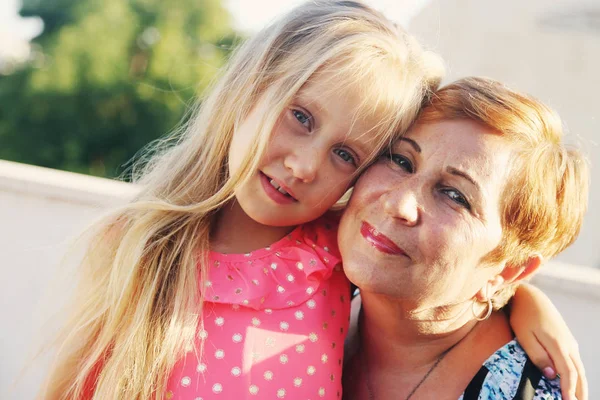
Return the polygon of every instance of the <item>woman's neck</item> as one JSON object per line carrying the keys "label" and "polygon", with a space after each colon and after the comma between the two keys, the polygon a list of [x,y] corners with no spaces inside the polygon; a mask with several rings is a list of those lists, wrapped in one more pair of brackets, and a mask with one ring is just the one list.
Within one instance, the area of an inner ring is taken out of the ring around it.
{"label": "woman's neck", "polygon": [[441,310],[409,311],[391,299],[362,292],[362,320],[358,321],[360,328],[360,337],[355,338],[360,347],[344,372],[345,376],[351,378],[344,381],[344,388],[353,394],[344,397],[351,399],[370,399],[407,398],[414,392],[419,399],[426,392],[426,398],[457,399],[488,357],[513,337],[506,317],[502,312],[494,313],[486,321],[480,322],[475,321],[468,306],[468,315],[463,306],[445,307]]}
{"label": "woman's neck", "polygon": [[223,206],[216,215],[211,232],[211,250],[222,253],[231,254],[238,254],[251,252],[257,249],[266,247],[282,238],[294,229],[294,227],[277,227],[264,225],[255,221],[246,214],[237,201],[233,201]]}
{"label": "woman's neck", "polygon": [[377,360],[373,360],[383,368],[387,365],[393,365],[395,369],[401,369],[405,367],[410,370],[431,365],[443,354],[465,338],[476,326],[477,321],[472,320],[470,305],[464,304],[442,307],[438,307],[416,312],[409,310],[400,303],[386,296],[367,293],[361,293],[363,312],[363,320],[359,322],[361,326],[361,347],[369,354],[377,354]]}

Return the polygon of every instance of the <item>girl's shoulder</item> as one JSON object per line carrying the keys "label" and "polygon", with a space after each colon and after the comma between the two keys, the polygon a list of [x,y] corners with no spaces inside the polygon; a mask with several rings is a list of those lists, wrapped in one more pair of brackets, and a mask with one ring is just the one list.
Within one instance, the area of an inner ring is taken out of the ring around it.
{"label": "girl's shoulder", "polygon": [[[291,232],[279,240],[266,247],[257,249],[253,251],[243,254],[227,254],[210,251],[209,258],[217,264],[223,262],[239,262],[251,264],[260,263],[266,263],[274,256],[279,257],[283,254],[295,253],[297,258],[310,257],[315,253],[322,255],[326,253],[333,255],[328,259],[340,261],[337,239],[337,235],[339,223],[339,216],[332,213],[328,213],[314,221],[298,226]],[[303,261],[299,259],[296,261]]]}
{"label": "girl's shoulder", "polygon": [[334,255],[339,258],[339,253],[337,240],[337,236],[339,224],[339,216],[332,213],[328,213],[316,220],[300,226],[300,241],[307,244],[316,249],[322,249]]}
{"label": "girl's shoulder", "polygon": [[[259,309],[281,309],[306,302],[313,294],[331,284],[330,278],[335,274],[343,274],[337,242],[337,229],[339,219],[334,216],[327,215],[315,221],[299,226],[283,238],[267,247],[244,254],[226,254],[211,252],[209,258],[208,281],[205,285],[207,300],[214,302],[232,304]],[[342,278],[335,280],[336,284],[347,285],[347,281]]]}

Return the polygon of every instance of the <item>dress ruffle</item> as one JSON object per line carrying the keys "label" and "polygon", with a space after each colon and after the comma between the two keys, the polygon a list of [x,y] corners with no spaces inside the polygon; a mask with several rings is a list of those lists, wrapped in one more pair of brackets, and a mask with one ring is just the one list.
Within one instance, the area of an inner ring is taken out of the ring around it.
{"label": "dress ruffle", "polygon": [[321,283],[330,277],[334,268],[341,268],[341,260],[337,244],[337,219],[330,217],[325,217],[311,223],[300,226],[282,239],[268,247],[245,254],[226,254],[210,252],[210,262],[208,280],[205,284],[206,299],[211,302],[229,304],[233,307],[248,307],[257,310],[280,309],[306,303],[319,289]]}

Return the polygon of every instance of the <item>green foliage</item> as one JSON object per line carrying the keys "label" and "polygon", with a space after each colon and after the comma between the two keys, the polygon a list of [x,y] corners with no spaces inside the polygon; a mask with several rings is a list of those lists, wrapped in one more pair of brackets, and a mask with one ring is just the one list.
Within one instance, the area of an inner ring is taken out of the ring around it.
{"label": "green foliage", "polygon": [[173,130],[181,121],[195,98],[200,95],[219,70],[235,40],[228,15],[219,0],[179,0],[175,2],[155,0],[24,0],[21,16],[39,16],[44,21],[44,31],[34,42],[34,57],[25,67],[11,75],[0,77],[0,158],[44,166],[111,177],[119,175],[124,164],[147,143]]}

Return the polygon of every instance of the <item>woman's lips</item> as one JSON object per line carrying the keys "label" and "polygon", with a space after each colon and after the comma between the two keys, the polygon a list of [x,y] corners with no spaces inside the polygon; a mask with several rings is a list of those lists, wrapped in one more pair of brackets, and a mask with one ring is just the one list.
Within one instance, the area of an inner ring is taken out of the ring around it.
{"label": "woman's lips", "polygon": [[375,228],[365,221],[362,221],[361,226],[360,233],[371,245],[380,251],[387,254],[396,255],[406,255],[406,253],[400,248],[390,239],[381,233],[378,232]]}

